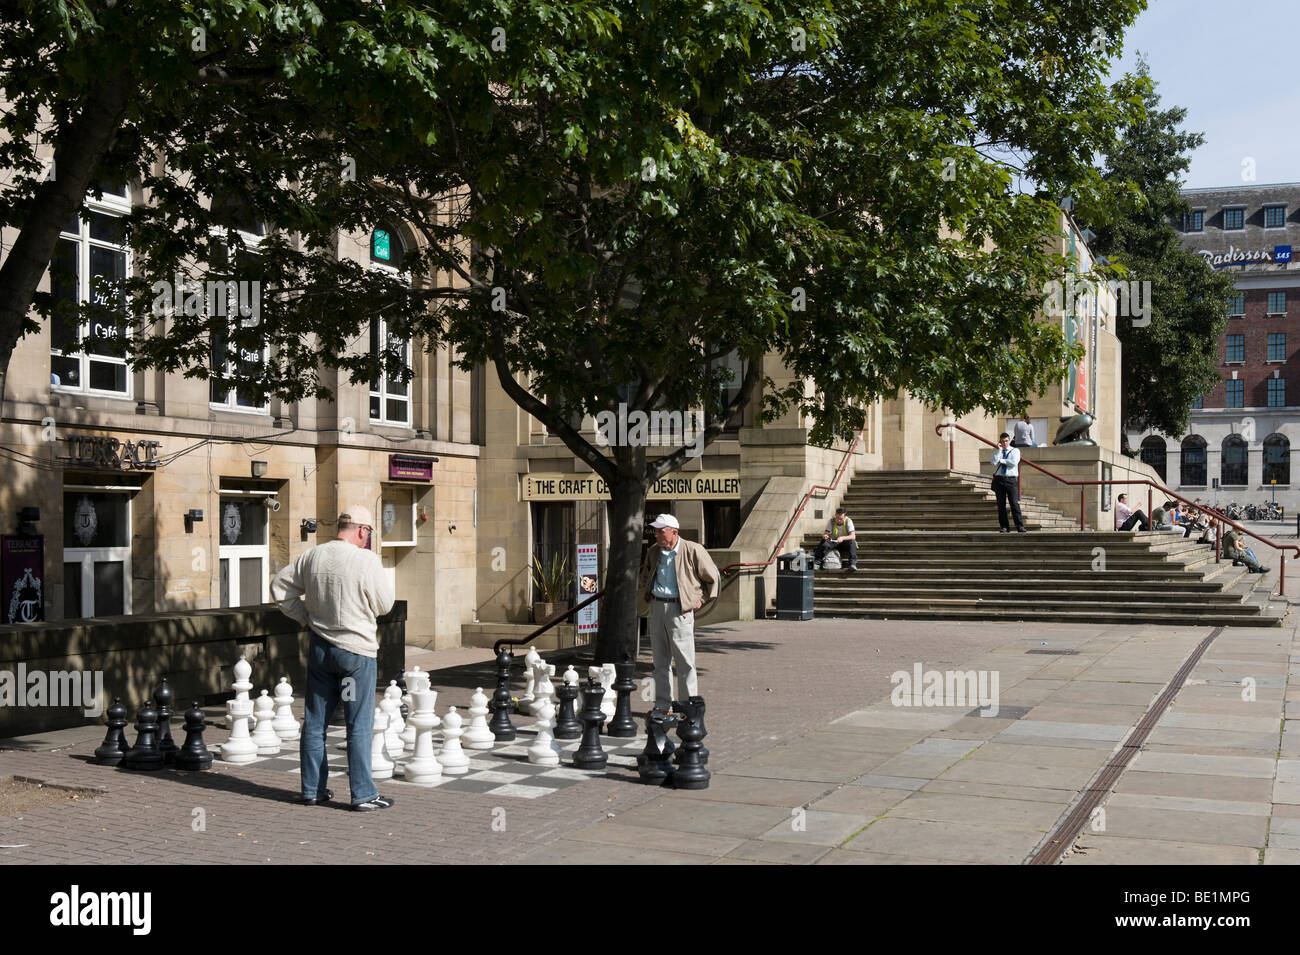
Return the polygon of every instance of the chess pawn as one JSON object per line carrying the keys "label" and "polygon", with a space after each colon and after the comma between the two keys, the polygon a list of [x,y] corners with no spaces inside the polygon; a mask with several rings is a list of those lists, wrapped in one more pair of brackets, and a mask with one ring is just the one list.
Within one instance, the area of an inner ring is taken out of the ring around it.
{"label": "chess pawn", "polygon": [[136,728],[138,735],[135,745],[124,757],[125,767],[134,770],[151,771],[161,769],[164,764],[162,755],[157,746],[157,712],[154,708],[152,702],[147,700],[138,714]]}
{"label": "chess pawn", "polygon": [[272,726],[278,737],[283,742],[292,742],[300,739],[300,727],[292,712],[292,706],[293,702],[292,689],[287,677],[282,677],[274,690],[276,710]]}
{"label": "chess pawn", "polygon": [[374,720],[372,729],[373,739],[371,757],[371,770],[373,779],[391,779],[394,774],[395,764],[387,753],[385,733],[388,721],[387,715],[381,708],[375,707]]}
{"label": "chess pawn", "polygon": [[414,755],[402,765],[403,775],[406,781],[416,785],[425,786],[434,786],[442,778],[442,767],[435,756],[432,739],[433,729],[432,710],[434,702],[429,695],[432,691],[419,691],[412,694],[415,707],[415,711],[411,714],[411,720],[416,723],[417,733]]}
{"label": "chess pawn", "polygon": [[100,765],[115,766],[120,763],[129,751],[123,731],[127,723],[127,709],[116,696],[106,712],[108,729],[103,744],[95,750],[95,762]]}
{"label": "chess pawn", "polygon": [[184,714],[184,726],[186,737],[175,758],[175,765],[177,769],[193,771],[210,769],[214,758],[203,741],[204,723],[204,715],[196,700],[191,709]]}
{"label": "chess pawn", "polygon": [[469,712],[471,719],[469,725],[466,729],[462,738],[463,745],[472,750],[491,750],[495,742],[495,738],[487,724],[488,705],[488,699],[480,686],[471,697]]}
{"label": "chess pawn", "polygon": [[580,769],[605,769],[608,759],[601,746],[600,731],[605,718],[601,708],[601,698],[604,691],[595,679],[591,678],[583,689],[584,706],[581,716],[583,727],[581,743],[573,758],[573,766]]}
{"label": "chess pawn", "polygon": [[390,756],[402,753],[403,749],[402,733],[405,727],[399,708],[402,694],[394,679],[384,691],[384,700],[381,704],[388,716],[388,725],[386,731],[386,742]]}
{"label": "chess pawn", "polygon": [[548,766],[560,766],[561,751],[552,734],[554,712],[555,712],[550,696],[540,698],[538,717],[535,727],[537,732],[536,740],[528,749],[528,761],[533,764]]}
{"label": "chess pawn", "polygon": [[231,726],[229,738],[219,747],[221,759],[226,762],[239,763],[250,762],[256,758],[258,747],[252,740],[248,725],[248,718],[252,715],[253,706],[251,701],[237,698],[227,702],[227,725]]}
{"label": "chess pawn", "polygon": [[557,739],[578,739],[582,732],[582,725],[575,712],[575,705],[580,693],[577,674],[573,667],[569,666],[557,691],[559,703],[554,735]]}
{"label": "chess pawn", "polygon": [[463,750],[460,739],[464,732],[462,718],[453,706],[442,721],[444,741],[439,757],[444,773],[448,775],[463,775],[468,773],[470,758]]}
{"label": "chess pawn", "polygon": [[172,765],[179,748],[172,737],[171,728],[173,693],[164,676],[155,691],[154,696],[155,707],[158,713],[158,748],[164,759],[164,765]]}
{"label": "chess pawn", "polygon": [[264,688],[255,704],[255,713],[256,727],[252,736],[252,742],[257,746],[257,755],[262,756],[278,755],[280,751],[280,738],[275,732],[273,726],[274,716],[273,701]]}

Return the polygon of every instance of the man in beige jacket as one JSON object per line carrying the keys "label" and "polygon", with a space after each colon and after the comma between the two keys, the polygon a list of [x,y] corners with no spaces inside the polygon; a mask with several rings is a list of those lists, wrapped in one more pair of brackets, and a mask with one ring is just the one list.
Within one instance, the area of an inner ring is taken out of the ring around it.
{"label": "man in beige jacket", "polygon": [[721,576],[704,546],[680,538],[678,521],[671,514],[661,514],[650,526],[654,528],[657,546],[649,548],[640,573],[640,593],[649,600],[648,634],[654,654],[655,676],[655,709],[667,713],[673,700],[671,675],[675,668],[680,701],[699,695],[695,659],[694,636],[694,612],[702,607],[705,600],[717,596]]}

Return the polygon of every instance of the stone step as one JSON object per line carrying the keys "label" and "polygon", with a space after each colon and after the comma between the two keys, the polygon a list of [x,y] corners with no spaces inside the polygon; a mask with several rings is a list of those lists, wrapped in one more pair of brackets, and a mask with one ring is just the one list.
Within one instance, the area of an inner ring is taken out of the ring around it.
{"label": "stone step", "polygon": [[993,622],[1029,622],[1038,621],[1132,625],[1233,626],[1262,627],[1281,626],[1284,612],[1271,606],[1254,615],[1222,614],[1208,608],[1194,618],[1181,617],[1159,611],[1141,611],[1128,608],[1117,610],[1100,610],[1078,609],[1044,611],[1019,608],[1014,610],[964,607],[928,608],[879,608],[860,606],[822,615],[849,618],[872,619],[942,619]]}
{"label": "stone step", "polygon": [[[1047,592],[1097,592],[1098,582],[1082,575],[1075,577],[1056,576],[1011,581],[963,576],[945,579],[944,592],[973,591],[983,594],[1006,592],[1038,593]],[[932,582],[901,577],[891,578],[860,573],[837,576],[820,575],[815,578],[814,591],[816,596],[855,596],[869,598],[873,595],[894,591],[933,591]],[[1115,589],[1105,589],[1106,594],[1118,592],[1120,586],[1127,583],[1126,590],[1157,595],[1185,594],[1212,597],[1232,592],[1230,588],[1242,586],[1238,581],[1231,582],[1227,588],[1215,581],[1168,579],[1129,580],[1126,574],[1123,580],[1118,579],[1110,582]]]}
{"label": "stone step", "polygon": [[[1241,606],[1249,592],[1241,583],[1228,590],[1182,592],[1163,589],[1146,590],[1134,589],[1115,590],[1102,594],[1084,582],[1041,588],[1032,588],[1010,585],[999,587],[980,586],[966,587],[957,585],[945,586],[942,591],[942,600],[971,600],[1019,604],[1027,600],[1045,605],[1070,605],[1106,603],[1125,606],[1135,603],[1182,602],[1189,606],[1236,604]],[[925,587],[900,585],[893,586],[873,586],[856,592],[845,588],[828,589],[815,588],[814,607],[827,609],[845,605],[844,602],[873,605],[892,600],[914,600],[924,604],[933,599],[934,591]]]}
{"label": "stone step", "polygon": [[925,594],[891,597],[873,597],[869,600],[830,597],[814,604],[815,608],[833,614],[837,609],[864,606],[884,611],[890,607],[909,608],[953,608],[995,605],[1007,613],[1023,608],[1036,611],[1067,610],[1076,608],[1125,609],[1140,612],[1162,612],[1175,617],[1195,616],[1207,610],[1226,615],[1257,615],[1260,607],[1236,602],[1214,602],[1203,600],[1166,601],[1160,600],[1122,599],[1118,595],[1096,594],[1088,596],[1017,598],[988,598],[980,596],[950,596],[945,592],[941,595]]}
{"label": "stone step", "polygon": [[[1017,582],[1030,583],[1072,580],[1082,578],[1102,588],[1121,586],[1127,582],[1135,585],[1176,583],[1185,584],[1190,587],[1217,590],[1241,578],[1245,568],[1220,568],[1220,574],[1235,572],[1235,576],[1210,579],[1186,572],[1175,566],[1111,569],[1096,572],[1074,565],[1068,570],[1054,570],[1045,568],[1019,569],[1009,578]],[[884,582],[915,581],[930,586],[945,585],[950,581],[968,581],[995,585],[1007,582],[1006,571],[971,568],[934,569],[933,564],[926,568],[901,569],[894,567],[863,568],[861,562],[858,572],[827,570],[814,572],[814,587],[850,584],[857,580],[879,580]]]}

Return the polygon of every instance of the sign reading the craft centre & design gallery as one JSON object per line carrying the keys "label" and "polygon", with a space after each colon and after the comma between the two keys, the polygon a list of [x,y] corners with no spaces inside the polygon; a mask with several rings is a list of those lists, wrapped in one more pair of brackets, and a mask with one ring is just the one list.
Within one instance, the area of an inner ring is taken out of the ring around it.
{"label": "sign reading the craft centre & design gallery", "polygon": [[[739,471],[701,471],[675,474],[659,479],[649,491],[648,499],[699,500],[736,500],[740,497]],[[532,473],[521,476],[523,501],[542,501],[606,500],[610,497],[605,480],[594,474],[552,473]]]}
{"label": "sign reading the craft centre & design gallery", "polygon": [[70,453],[58,459],[71,466],[118,470],[155,470],[159,467],[158,452],[161,442],[152,440],[122,441],[114,437],[91,435],[71,435],[63,439],[68,442]]}
{"label": "sign reading the craft centre & design gallery", "polygon": [[432,481],[433,477],[433,466],[437,459],[433,457],[423,457],[407,455],[394,454],[389,456],[389,479]]}

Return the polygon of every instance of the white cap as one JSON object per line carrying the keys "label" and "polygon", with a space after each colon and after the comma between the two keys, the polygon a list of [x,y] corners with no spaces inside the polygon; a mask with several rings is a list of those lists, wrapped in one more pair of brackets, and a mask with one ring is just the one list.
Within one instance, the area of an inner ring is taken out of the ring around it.
{"label": "white cap", "polygon": [[373,519],[369,510],[363,506],[354,505],[349,506],[347,510],[340,514],[339,521],[340,524],[350,523],[356,525],[364,525],[373,528],[374,526]]}
{"label": "white cap", "polygon": [[650,526],[654,528],[664,528],[666,527],[680,530],[680,526],[678,521],[672,514],[660,514],[657,518]]}

